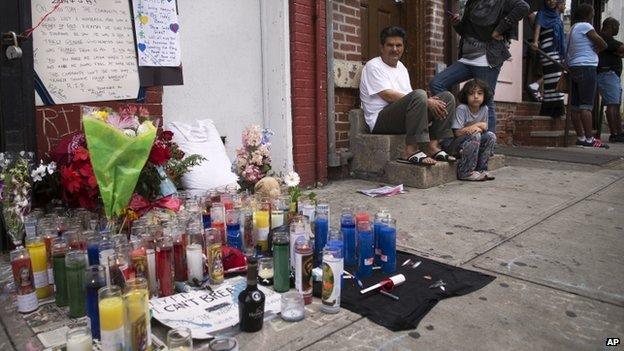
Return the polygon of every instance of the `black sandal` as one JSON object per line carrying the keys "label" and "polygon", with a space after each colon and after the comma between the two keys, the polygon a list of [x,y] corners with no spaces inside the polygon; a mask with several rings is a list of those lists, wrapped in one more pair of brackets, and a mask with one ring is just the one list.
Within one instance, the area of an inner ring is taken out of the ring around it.
{"label": "black sandal", "polygon": [[421,151],[420,151],[413,154],[409,157],[407,159],[403,158],[396,159],[398,160],[396,161],[400,163],[411,164],[415,164],[420,165],[431,166],[435,164],[436,163],[428,163],[422,162],[426,159],[429,158],[433,160],[433,158],[431,158]]}
{"label": "black sandal", "polygon": [[456,158],[455,157],[450,155],[444,151],[442,150],[439,151],[433,155],[433,158],[437,161],[451,162],[455,162],[456,160]]}

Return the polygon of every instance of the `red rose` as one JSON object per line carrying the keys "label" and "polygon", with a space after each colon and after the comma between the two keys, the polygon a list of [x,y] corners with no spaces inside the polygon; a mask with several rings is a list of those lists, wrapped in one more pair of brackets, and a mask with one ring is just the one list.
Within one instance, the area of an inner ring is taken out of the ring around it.
{"label": "red rose", "polygon": [[149,156],[149,161],[155,165],[159,166],[165,164],[171,157],[171,153],[169,149],[162,143],[158,141],[154,143]]}
{"label": "red rose", "polygon": [[83,147],[79,147],[75,150],[73,159],[74,161],[83,160],[88,160],[89,158],[89,153],[87,149]]}
{"label": "red rose", "polygon": [[163,131],[161,134],[162,139],[166,141],[171,141],[174,133],[171,131]]}

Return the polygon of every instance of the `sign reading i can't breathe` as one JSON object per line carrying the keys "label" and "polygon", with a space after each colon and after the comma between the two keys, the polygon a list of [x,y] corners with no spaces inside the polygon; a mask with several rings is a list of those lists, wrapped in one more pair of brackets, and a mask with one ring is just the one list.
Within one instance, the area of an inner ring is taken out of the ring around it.
{"label": "sign reading i can't breathe", "polygon": [[130,7],[128,0],[70,0],[32,0],[32,22],[37,23],[45,17],[41,25],[33,32],[34,60],[34,67],[38,77],[37,90],[44,104],[60,104],[84,102],[118,100],[136,98],[139,88],[139,80]]}
{"label": "sign reading i can't breathe", "polygon": [[[246,288],[246,279],[242,277],[235,277],[227,280],[217,287],[213,287],[213,291],[193,291],[151,300],[150,305],[153,317],[167,326],[173,328],[189,328],[194,339],[204,339],[213,337],[212,333],[234,326],[239,323],[238,306],[238,294]],[[260,286],[259,288],[265,295],[265,317],[270,313],[276,314],[280,312],[281,305],[281,294]]]}

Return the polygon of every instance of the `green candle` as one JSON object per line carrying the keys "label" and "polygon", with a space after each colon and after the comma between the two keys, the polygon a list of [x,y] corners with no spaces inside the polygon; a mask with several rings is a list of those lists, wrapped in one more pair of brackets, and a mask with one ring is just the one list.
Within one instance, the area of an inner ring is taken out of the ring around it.
{"label": "green candle", "polygon": [[85,316],[86,312],[86,293],[84,285],[84,273],[86,266],[85,252],[81,250],[72,250],[67,253],[65,261],[66,266],[67,293],[69,301],[69,316],[75,318]]}
{"label": "green candle", "polygon": [[52,242],[52,249],[51,247],[52,254],[53,274],[56,287],[55,298],[57,307],[67,306],[68,302],[67,293],[66,270],[65,261],[67,247],[63,238],[54,238]]}
{"label": "green candle", "polygon": [[285,232],[275,232],[273,240],[273,257],[274,279],[273,283],[275,292],[287,292],[290,288],[290,279],[289,246],[289,234]]}

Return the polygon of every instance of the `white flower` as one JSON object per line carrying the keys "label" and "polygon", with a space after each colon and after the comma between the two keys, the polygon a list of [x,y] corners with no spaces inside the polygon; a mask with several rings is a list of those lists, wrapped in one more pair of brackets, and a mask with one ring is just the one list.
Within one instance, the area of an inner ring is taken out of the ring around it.
{"label": "white flower", "polygon": [[300,182],[300,178],[298,174],[294,171],[290,171],[283,179],[284,183],[289,187],[294,187],[298,186]]}
{"label": "white flower", "polygon": [[47,170],[48,174],[52,175],[57,169],[57,165],[53,160],[49,165],[48,163]]}
{"label": "white flower", "polygon": [[46,173],[46,165],[42,164],[40,164],[36,169],[31,172],[31,176],[34,182],[37,182],[42,180]]}
{"label": "white flower", "polygon": [[140,135],[145,133],[149,131],[150,130],[149,125],[148,123],[152,123],[150,122],[145,122],[140,125],[139,126],[137,129],[136,135]]}
{"label": "white flower", "polygon": [[23,157],[25,156],[25,151],[20,151],[19,154],[22,158]]}
{"label": "white flower", "polygon": [[131,129],[124,129],[123,131],[125,135],[132,137],[135,137],[136,135],[135,131]]}

